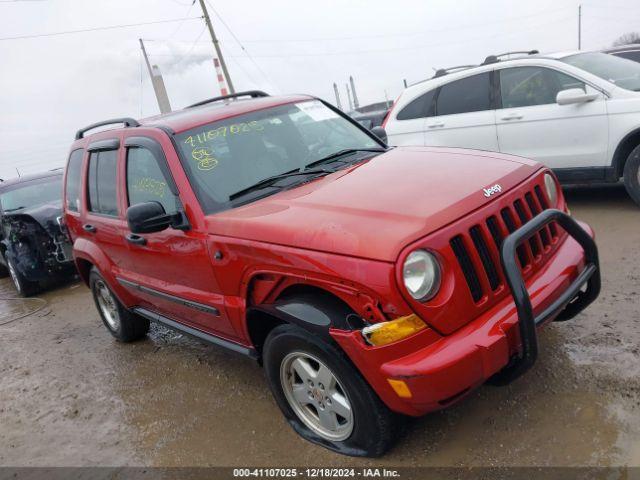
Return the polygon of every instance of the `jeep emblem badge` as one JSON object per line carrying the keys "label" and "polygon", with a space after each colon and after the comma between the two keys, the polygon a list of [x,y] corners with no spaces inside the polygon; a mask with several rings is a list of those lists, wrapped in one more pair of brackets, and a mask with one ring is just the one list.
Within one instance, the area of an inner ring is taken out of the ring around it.
{"label": "jeep emblem badge", "polygon": [[493,195],[502,191],[502,187],[498,184],[496,184],[488,188],[483,189],[484,195],[487,198]]}

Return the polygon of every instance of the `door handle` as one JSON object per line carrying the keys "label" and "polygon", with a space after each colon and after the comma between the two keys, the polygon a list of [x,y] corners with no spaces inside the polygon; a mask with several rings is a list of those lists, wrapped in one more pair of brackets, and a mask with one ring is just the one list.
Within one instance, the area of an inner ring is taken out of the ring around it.
{"label": "door handle", "polygon": [[518,113],[511,113],[502,117],[501,118],[501,119],[507,121],[514,120],[518,120],[523,118],[523,115]]}
{"label": "door handle", "polygon": [[433,129],[434,128],[439,128],[444,127],[445,124],[442,122],[435,122],[437,123],[432,123],[427,126],[427,128]]}
{"label": "door handle", "polygon": [[125,237],[128,242],[133,244],[140,245],[145,245],[148,241],[143,237],[139,235],[131,233],[130,233],[125,236]]}
{"label": "door handle", "polygon": [[94,233],[97,231],[96,227],[90,224],[84,224],[82,228],[86,231],[90,233]]}

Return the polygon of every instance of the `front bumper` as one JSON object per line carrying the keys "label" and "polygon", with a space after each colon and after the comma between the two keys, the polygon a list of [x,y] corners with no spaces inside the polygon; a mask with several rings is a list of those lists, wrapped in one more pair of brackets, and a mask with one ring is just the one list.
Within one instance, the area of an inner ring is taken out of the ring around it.
{"label": "front bumper", "polygon": [[[366,345],[358,331],[331,330],[332,336],[342,347],[389,408],[400,413],[417,416],[442,408],[453,403],[491,378],[502,384],[512,381],[531,367],[537,359],[537,328],[553,320],[566,320],[576,315],[597,297],[600,289],[600,277],[597,251],[592,232],[587,225],[578,223],[566,214],[557,210],[546,210],[512,233],[503,243],[501,257],[504,271],[513,296],[505,299],[476,319],[450,335],[442,337],[429,328],[403,341],[380,347]],[[559,223],[569,235],[549,262],[525,285],[518,266],[514,259],[516,247],[544,225],[553,221]],[[411,392],[411,398],[400,398],[390,386],[388,379],[403,380]]]}

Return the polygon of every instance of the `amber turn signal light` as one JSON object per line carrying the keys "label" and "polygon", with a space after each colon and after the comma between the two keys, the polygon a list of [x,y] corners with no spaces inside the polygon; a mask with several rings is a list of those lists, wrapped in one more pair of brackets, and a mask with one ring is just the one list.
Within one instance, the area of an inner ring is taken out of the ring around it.
{"label": "amber turn signal light", "polygon": [[376,346],[389,344],[405,338],[426,328],[425,323],[417,316],[413,314],[402,317],[389,321],[375,324],[365,327],[362,331],[362,335],[369,344]]}

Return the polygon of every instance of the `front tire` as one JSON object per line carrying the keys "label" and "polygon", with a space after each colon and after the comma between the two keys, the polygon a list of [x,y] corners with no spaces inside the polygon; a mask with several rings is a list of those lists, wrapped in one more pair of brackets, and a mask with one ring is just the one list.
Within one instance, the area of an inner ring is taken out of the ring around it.
{"label": "front tire", "polygon": [[279,407],[294,430],[307,440],[343,454],[353,456],[378,457],[388,450],[395,439],[400,422],[398,417],[385,406],[361,375],[348,360],[343,352],[335,346],[294,325],[281,325],[272,330],[266,339],[263,351],[264,366],[269,385]]}
{"label": "front tire", "polygon": [[28,280],[18,269],[12,259],[6,257],[7,268],[10,277],[19,296],[28,297],[33,295],[38,292],[40,288],[39,283]]}
{"label": "front tire", "polygon": [[94,267],[90,273],[89,281],[95,304],[97,309],[104,324],[107,329],[118,341],[126,343],[135,341],[145,337],[149,330],[149,320],[134,314],[124,307],[110,289],[104,279]]}
{"label": "front tire", "polygon": [[626,161],[623,174],[624,184],[629,195],[640,207],[640,146],[638,146],[630,154]]}

